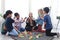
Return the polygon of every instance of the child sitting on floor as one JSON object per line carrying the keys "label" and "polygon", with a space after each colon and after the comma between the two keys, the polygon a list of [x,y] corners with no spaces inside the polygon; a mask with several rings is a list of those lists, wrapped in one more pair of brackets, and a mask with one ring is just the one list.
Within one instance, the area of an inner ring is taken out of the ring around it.
{"label": "child sitting on floor", "polygon": [[26,30],[29,35],[30,33],[30,35],[29,39],[33,38],[32,33],[32,32],[36,26],[36,23],[34,19],[33,21],[33,17],[32,13],[29,13],[29,16],[26,21]]}
{"label": "child sitting on floor", "polygon": [[15,16],[14,19],[15,22],[14,23],[15,29],[19,32],[20,32],[25,36],[24,32],[25,30],[21,25],[25,20],[24,18],[24,21],[22,17],[22,19],[20,19],[20,15],[17,13],[15,13],[14,16]]}
{"label": "child sitting on floor", "polygon": [[36,21],[38,28],[38,30],[36,31],[40,32],[44,32],[44,30],[42,30],[43,20],[44,18],[43,11],[44,10],[40,9],[38,11],[38,17]]}
{"label": "child sitting on floor", "polygon": [[6,15],[5,13],[3,16],[3,17],[5,20],[3,24],[2,23],[2,27],[1,34],[6,35],[7,31],[6,27],[5,27]]}
{"label": "child sitting on floor", "polygon": [[12,11],[11,10],[7,10],[6,13],[7,18],[6,16],[6,18],[5,25],[7,29],[7,31],[10,37],[11,36],[16,36],[20,37],[18,33],[14,28],[12,24],[13,22],[14,24],[14,20],[10,17],[12,17]]}

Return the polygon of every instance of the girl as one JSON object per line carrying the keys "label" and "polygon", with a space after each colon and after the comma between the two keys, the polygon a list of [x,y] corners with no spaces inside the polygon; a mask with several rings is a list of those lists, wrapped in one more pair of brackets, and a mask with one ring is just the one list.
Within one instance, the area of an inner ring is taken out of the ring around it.
{"label": "girl", "polygon": [[36,27],[36,23],[34,19],[33,21],[33,17],[32,13],[29,13],[29,17],[27,18],[26,25],[26,30],[28,34],[30,34],[29,40],[30,39],[32,39],[32,30],[33,32],[35,25]]}
{"label": "girl", "polygon": [[20,21],[20,17],[18,13],[16,13],[14,14],[15,18],[14,16],[14,22],[15,20],[14,25],[16,27],[14,27],[20,34],[20,32],[25,36],[24,32],[25,30],[26,29],[22,28],[21,24],[26,20],[24,19],[23,21],[23,17]]}
{"label": "girl", "polygon": [[[2,25],[2,29],[1,34],[6,35],[7,31],[7,28],[5,26],[5,20],[4,23]],[[5,13],[3,16],[3,17],[6,21],[6,17],[7,17]]]}
{"label": "girl", "polygon": [[40,9],[38,11],[38,19],[36,21],[38,28],[38,30],[36,31],[40,32],[44,32],[46,31],[42,30],[43,21],[44,15],[43,16],[43,11],[44,10]]}

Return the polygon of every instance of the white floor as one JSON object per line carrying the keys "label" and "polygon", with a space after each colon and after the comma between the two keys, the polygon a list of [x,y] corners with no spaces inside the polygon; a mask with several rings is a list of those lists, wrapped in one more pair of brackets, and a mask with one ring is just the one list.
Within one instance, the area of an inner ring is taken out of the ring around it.
{"label": "white floor", "polygon": [[55,38],[52,40],[60,40],[60,38]]}
{"label": "white floor", "polygon": [[14,40],[12,38],[8,36],[0,35],[0,40]]}
{"label": "white floor", "polygon": [[[0,33],[0,40],[13,40],[11,37],[2,35]],[[60,40],[60,38],[55,38],[52,40]],[[48,38],[48,40],[49,40],[49,39]]]}

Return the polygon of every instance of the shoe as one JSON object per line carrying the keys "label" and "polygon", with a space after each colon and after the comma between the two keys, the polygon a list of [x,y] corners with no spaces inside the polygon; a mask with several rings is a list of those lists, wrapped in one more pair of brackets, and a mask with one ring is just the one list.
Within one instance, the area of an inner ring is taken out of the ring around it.
{"label": "shoe", "polygon": [[19,34],[19,37],[22,38],[24,37],[23,34]]}
{"label": "shoe", "polygon": [[33,36],[31,36],[30,35],[29,40],[32,40],[33,38]]}
{"label": "shoe", "polygon": [[40,36],[36,36],[37,40],[39,37]]}

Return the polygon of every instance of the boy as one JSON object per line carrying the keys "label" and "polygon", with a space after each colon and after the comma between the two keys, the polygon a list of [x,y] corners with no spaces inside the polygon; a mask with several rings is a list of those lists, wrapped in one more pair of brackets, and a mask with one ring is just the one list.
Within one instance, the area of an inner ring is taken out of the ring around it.
{"label": "boy", "polygon": [[45,7],[43,10],[44,15],[45,13],[44,18],[44,24],[46,31],[46,36],[53,36],[58,34],[55,33],[51,33],[52,27],[51,19],[49,15],[48,16],[49,11],[50,11],[48,7]]}
{"label": "boy", "polygon": [[12,11],[11,10],[7,10],[6,13],[7,16],[5,24],[6,27],[8,32],[9,32],[9,35],[16,36],[18,36],[19,38],[18,32],[13,28],[12,23],[14,23],[14,20],[10,17],[12,17]]}

